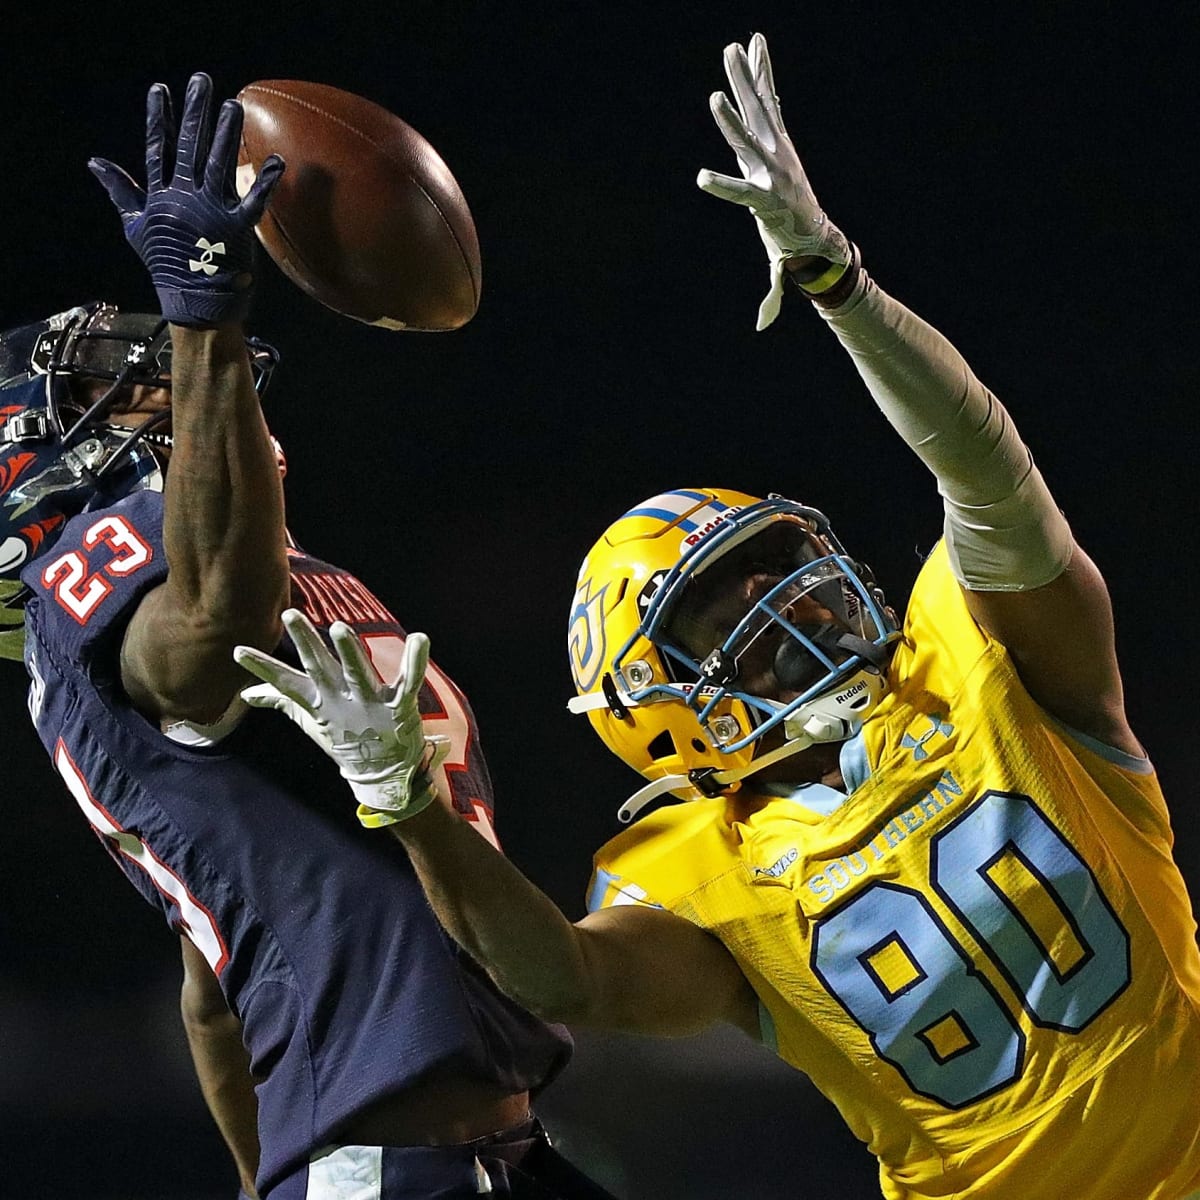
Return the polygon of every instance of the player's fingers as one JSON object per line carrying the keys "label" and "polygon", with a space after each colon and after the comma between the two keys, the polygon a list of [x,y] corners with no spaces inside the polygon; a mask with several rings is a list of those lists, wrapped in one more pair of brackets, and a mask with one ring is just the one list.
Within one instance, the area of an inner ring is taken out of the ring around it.
{"label": "player's fingers", "polygon": [[202,181],[206,154],[212,86],[212,81],[206,73],[198,72],[189,78],[179,130],[173,184],[188,183],[196,184]]}
{"label": "player's fingers", "polygon": [[724,93],[716,92],[710,98],[710,109],[717,125],[728,144],[734,151],[746,172],[762,167],[763,161],[761,150],[746,124]]}
{"label": "player's fingers", "polygon": [[447,759],[452,748],[450,738],[445,735],[437,734],[426,736],[425,741],[427,747],[424,768],[426,774],[431,773]]}
{"label": "player's fingers", "polygon": [[739,45],[729,46],[726,51],[726,73],[730,83],[730,88],[740,121],[753,137],[770,144],[775,141],[772,123],[766,111],[769,101],[765,100],[759,90],[760,80],[758,72],[758,64],[755,60],[755,43],[752,39],[749,53]]}
{"label": "player's fingers", "polygon": [[754,112],[758,107],[758,102],[754,87],[753,73],[746,50],[739,44],[735,43],[726,47],[724,53],[724,64],[732,95],[742,119],[749,125]]}
{"label": "player's fingers", "polygon": [[308,709],[314,708],[319,701],[314,685],[304,673],[252,647],[240,645],[235,647],[233,654],[235,661],[251,674],[260,679],[267,688],[276,691]]}
{"label": "player's fingers", "polygon": [[[255,706],[276,708],[294,717],[294,713],[301,712],[314,716],[322,703],[311,683],[305,675],[285,667],[282,671],[258,685],[249,685],[242,693],[244,699]],[[258,674],[249,662],[239,660],[242,666],[252,673]],[[255,698],[247,699],[247,693]]]}
{"label": "player's fingers", "polygon": [[760,96],[764,94],[763,87],[767,88],[767,94],[773,93],[772,71],[765,36],[756,32],[749,41],[747,51],[748,62],[756,90]]}
{"label": "player's fingers", "polygon": [[415,708],[416,699],[425,677],[429,656],[430,644],[428,636],[423,633],[409,633],[405,643],[403,672],[394,704],[395,708],[410,701]]}
{"label": "player's fingers", "polygon": [[222,200],[235,194],[234,184],[243,117],[242,105],[235,100],[226,100],[220,108],[210,151],[204,169],[203,186]]}
{"label": "player's fingers", "polygon": [[761,205],[771,194],[745,180],[702,169],[697,176],[696,183],[700,189],[719,198],[753,208]]}
{"label": "player's fingers", "polygon": [[276,679],[295,670],[286,664],[250,646],[239,644],[234,647],[233,656],[236,663],[264,682],[273,684]]}
{"label": "player's fingers", "polygon": [[290,701],[274,687],[266,682],[244,688],[240,691],[240,697],[244,702],[252,707],[261,708],[268,708],[285,711]]}
{"label": "player's fingers", "polygon": [[175,129],[169,91],[164,84],[154,83],[147,93],[146,134],[146,169],[147,189],[160,190],[166,184],[166,161],[169,156],[173,164],[175,144]]}
{"label": "player's fingers", "polygon": [[358,701],[377,698],[384,687],[384,683],[359,638],[348,624],[339,621],[330,626],[330,635],[341,664],[343,676],[351,697]]}
{"label": "player's fingers", "polygon": [[145,192],[123,169],[106,159],[93,158],[88,161],[88,167],[102,185],[123,218],[140,213],[145,208]]}
{"label": "player's fingers", "polygon": [[343,691],[344,683],[340,665],[328,649],[313,625],[299,609],[288,609],[282,615],[283,623],[292,641],[305,673],[311,681],[318,694],[339,694]]}
{"label": "player's fingers", "polygon": [[762,124],[761,128],[755,127],[759,137],[776,145],[787,136],[783,124],[773,78],[773,72],[766,41],[761,32],[752,36],[749,48],[749,63],[755,92],[758,100],[757,111]]}
{"label": "player's fingers", "polygon": [[272,154],[266,159],[241,203],[242,210],[253,224],[257,224],[261,218],[271,194],[285,170],[285,162],[278,154]]}

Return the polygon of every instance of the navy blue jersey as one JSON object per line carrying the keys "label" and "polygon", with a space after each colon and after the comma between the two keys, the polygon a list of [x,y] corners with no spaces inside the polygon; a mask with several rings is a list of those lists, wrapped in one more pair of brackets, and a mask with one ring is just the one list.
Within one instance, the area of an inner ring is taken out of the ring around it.
{"label": "navy blue jersey", "polygon": [[[27,665],[31,675],[30,708],[40,736],[75,800],[127,877],[206,956],[240,1022],[259,1084],[260,1188],[329,1142],[352,1114],[439,1067],[514,1092],[541,1087],[564,1066],[571,1046],[565,1029],[543,1024],[499,994],[482,972],[440,929],[398,840],[359,827],[351,798],[335,767],[299,730],[275,714],[252,709],[215,745],[186,745],[170,738],[133,710],[119,683],[119,643],[140,597],[166,577],[161,495],[142,491],[109,508],[74,517],[52,551],[27,568]],[[321,629],[340,618],[361,634],[384,678],[396,676],[404,630],[353,575],[291,550],[292,602]],[[459,811],[491,839],[492,793],[470,710],[463,695],[431,663],[420,706],[431,731],[449,734],[453,749],[438,783]]]}

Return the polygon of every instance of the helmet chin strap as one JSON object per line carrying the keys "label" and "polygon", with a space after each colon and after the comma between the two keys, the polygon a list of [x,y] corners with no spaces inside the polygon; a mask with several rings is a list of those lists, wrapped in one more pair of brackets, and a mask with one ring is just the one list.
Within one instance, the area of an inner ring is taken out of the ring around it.
{"label": "helmet chin strap", "polygon": [[728,770],[693,771],[685,775],[669,775],[648,783],[630,796],[618,810],[617,817],[623,823],[630,823],[648,805],[663,794],[684,788],[696,788],[714,797],[727,787],[818,743],[845,741],[858,731],[867,712],[874,708],[886,689],[885,679],[877,668],[865,666],[834,691],[814,699],[784,721],[785,743],[756,758],[745,767]]}
{"label": "helmet chin strap", "polygon": [[[714,789],[714,795],[729,785],[745,778],[814,744],[820,738],[802,737],[784,743],[742,768],[726,771],[713,771],[703,776],[705,787]],[[651,782],[632,794],[619,809],[617,815],[621,823],[630,823],[649,804],[663,794],[680,788],[700,786],[695,777],[698,773],[694,772],[687,775],[670,775]]]}

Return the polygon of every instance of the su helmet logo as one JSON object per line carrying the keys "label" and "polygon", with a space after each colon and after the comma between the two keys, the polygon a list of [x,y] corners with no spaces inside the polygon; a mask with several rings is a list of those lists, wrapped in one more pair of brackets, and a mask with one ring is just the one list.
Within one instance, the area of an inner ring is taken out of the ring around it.
{"label": "su helmet logo", "polygon": [[568,650],[571,671],[577,688],[583,693],[594,688],[605,665],[605,633],[603,617],[603,605],[607,584],[592,594],[593,581],[590,576],[581,582],[576,591],[571,608],[568,635]]}

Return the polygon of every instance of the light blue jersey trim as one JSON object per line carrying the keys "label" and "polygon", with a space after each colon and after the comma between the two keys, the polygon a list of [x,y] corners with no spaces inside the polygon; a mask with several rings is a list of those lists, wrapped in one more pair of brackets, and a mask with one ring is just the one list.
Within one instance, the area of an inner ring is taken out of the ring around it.
{"label": "light blue jersey trim", "polygon": [[1129,754],[1116,748],[1112,747],[1053,718],[1052,723],[1064,734],[1114,765],[1136,774],[1149,775],[1154,773],[1154,767],[1149,758]]}
{"label": "light blue jersey trim", "polygon": [[758,789],[763,794],[787,799],[821,815],[828,815],[838,809],[847,799],[846,794],[819,782],[814,782],[799,785],[784,783],[764,784]]}
{"label": "light blue jersey trim", "polygon": [[822,816],[827,816],[838,810],[846,801],[849,795],[870,778],[870,766],[867,758],[865,742],[861,732],[843,743],[839,755],[839,764],[846,788],[845,792],[818,782],[796,785],[780,784],[763,786],[762,790],[767,794],[789,799]]}
{"label": "light blue jersey trim", "polygon": [[594,881],[587,897],[587,909],[590,914],[605,907],[605,900],[609,899],[608,906],[636,905],[641,907],[663,909],[663,905],[649,899],[645,890],[633,882],[603,868],[597,868]]}
{"label": "light blue jersey trim", "polygon": [[617,876],[601,868],[597,868],[593,885],[587,897],[586,906],[589,913],[598,911],[602,906],[609,887],[615,883]]}
{"label": "light blue jersey trim", "polygon": [[871,769],[867,756],[865,740],[861,731],[843,743],[839,757],[839,763],[847,793],[852,793],[870,779]]}
{"label": "light blue jersey trim", "polygon": [[759,1029],[759,1037],[762,1044],[773,1053],[778,1054],[778,1045],[776,1027],[766,1007],[759,1000],[758,1005]]}
{"label": "light blue jersey trim", "polygon": [[847,798],[847,794],[820,782],[812,782],[795,788],[790,794],[789,798],[814,812],[824,815],[830,815],[843,805]]}

